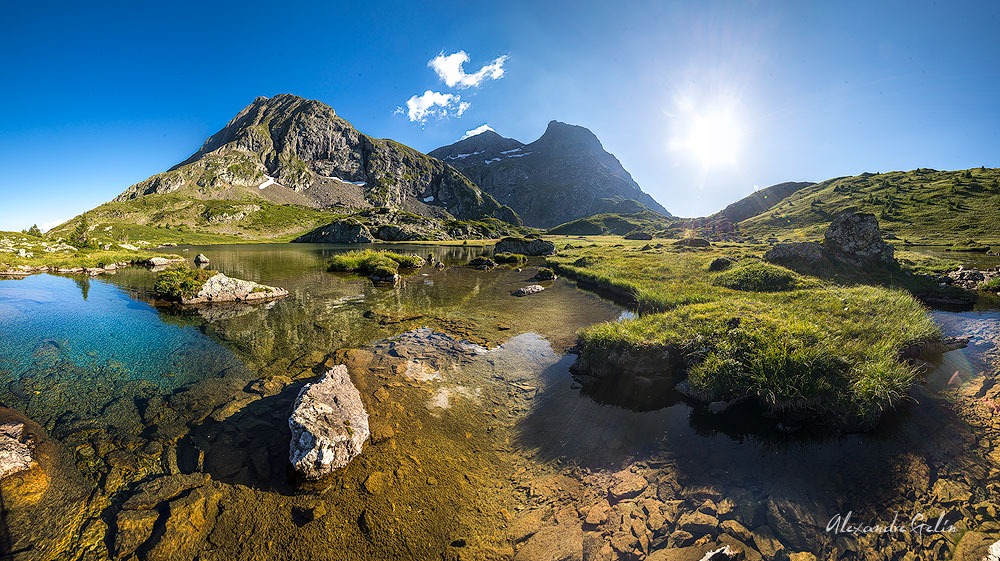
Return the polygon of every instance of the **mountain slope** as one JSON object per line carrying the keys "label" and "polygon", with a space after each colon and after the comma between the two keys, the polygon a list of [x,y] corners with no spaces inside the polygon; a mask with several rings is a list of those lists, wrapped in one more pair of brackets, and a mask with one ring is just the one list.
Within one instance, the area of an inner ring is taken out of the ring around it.
{"label": "mountain slope", "polygon": [[630,198],[659,213],[669,216],[666,210],[640,188],[616,158],[605,150],[595,135],[584,127],[551,121],[543,135],[537,140],[527,145],[489,131],[434,150],[430,154],[452,165],[501,202],[519,213],[526,224],[539,227],[549,227],[596,214],[608,212],[613,205]]}
{"label": "mountain slope", "polygon": [[722,239],[735,236],[738,231],[738,223],[763,213],[777,205],[795,193],[814,184],[810,182],[784,182],[761,189],[727,206],[722,210],[710,216],[691,219],[686,223],[685,227],[698,231],[700,235],[714,239]]}
{"label": "mountain slope", "polygon": [[258,97],[188,159],[167,171],[130,187],[114,200],[120,202],[154,194],[181,193],[197,199],[263,199],[282,204],[290,203],[320,208],[329,207],[365,208],[386,207],[441,218],[475,219],[489,217],[517,223],[516,215],[479,189],[453,168],[440,161],[391,140],[375,139],[360,133],[324,103],[281,93],[273,98]]}
{"label": "mountain slope", "polygon": [[836,215],[846,211],[868,212],[876,215],[883,231],[914,242],[936,243],[961,243],[971,239],[979,241],[1000,241],[1000,169],[976,168],[971,170],[943,171],[920,169],[907,172],[900,171],[878,174],[866,173],[858,176],[837,178],[799,189],[771,209],[740,222],[739,229],[741,234],[758,238],[775,237],[780,239],[821,238],[824,230]]}

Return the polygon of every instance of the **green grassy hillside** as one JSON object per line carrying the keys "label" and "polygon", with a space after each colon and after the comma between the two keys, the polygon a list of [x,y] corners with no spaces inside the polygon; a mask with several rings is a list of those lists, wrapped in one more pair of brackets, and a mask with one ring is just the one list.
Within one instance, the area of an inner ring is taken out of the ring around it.
{"label": "green grassy hillside", "polygon": [[920,169],[907,172],[867,173],[857,176],[832,179],[799,190],[773,208],[739,223],[740,234],[759,239],[819,239],[835,215],[847,211],[860,211],[876,214],[883,231],[915,244],[967,245],[970,240],[983,244],[1000,244],[1000,169],[976,168],[970,170],[946,171]]}
{"label": "green grassy hillside", "polygon": [[665,236],[677,233],[675,232],[666,232],[682,220],[664,216],[649,209],[634,213],[611,213],[599,214],[565,223],[548,230],[549,235],[624,235],[637,230],[649,232],[651,234],[661,233]]}
{"label": "green grassy hillside", "polygon": [[[126,201],[106,203],[86,213],[89,235],[100,243],[110,243],[147,241],[154,244],[167,242],[200,244],[257,241],[288,241],[301,234],[337,218],[339,214],[296,205],[282,205],[259,199],[231,200],[207,200],[195,199],[179,194],[153,194]],[[49,239],[69,238],[81,220],[82,214],[48,232]]]}

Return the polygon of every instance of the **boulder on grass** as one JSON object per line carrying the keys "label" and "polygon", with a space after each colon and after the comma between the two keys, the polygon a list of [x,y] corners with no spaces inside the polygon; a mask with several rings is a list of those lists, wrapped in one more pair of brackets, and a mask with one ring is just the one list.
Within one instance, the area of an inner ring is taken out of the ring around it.
{"label": "boulder on grass", "polygon": [[516,237],[506,237],[497,242],[494,251],[496,253],[512,253],[533,256],[550,255],[555,253],[555,246],[553,242],[540,239],[532,239]]}

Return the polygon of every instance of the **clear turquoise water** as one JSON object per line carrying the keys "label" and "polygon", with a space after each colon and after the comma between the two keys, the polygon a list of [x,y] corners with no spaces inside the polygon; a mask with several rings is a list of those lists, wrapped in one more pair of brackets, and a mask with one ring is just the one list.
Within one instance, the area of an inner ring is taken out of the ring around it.
{"label": "clear turquoise water", "polygon": [[3,336],[0,340],[0,360],[6,375],[18,379],[55,366],[72,364],[88,370],[104,368],[117,371],[121,379],[131,380],[140,379],[152,381],[167,389],[228,369],[242,367],[242,362],[230,351],[213,341],[193,326],[182,326],[163,321],[163,316],[152,306],[134,299],[120,287],[101,279],[70,278],[50,275],[35,275],[19,280],[0,280],[0,322],[3,326]]}

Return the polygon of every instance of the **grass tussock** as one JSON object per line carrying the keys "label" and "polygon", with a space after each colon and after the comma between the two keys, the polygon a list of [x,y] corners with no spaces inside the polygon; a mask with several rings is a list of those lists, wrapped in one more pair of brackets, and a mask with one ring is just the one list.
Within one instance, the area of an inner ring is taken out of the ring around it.
{"label": "grass tussock", "polygon": [[154,285],[154,292],[159,296],[167,299],[179,301],[183,298],[190,298],[195,296],[209,279],[217,273],[216,271],[190,268],[186,265],[172,267],[159,273],[156,278]]}
{"label": "grass tussock", "polygon": [[758,261],[733,268],[716,276],[713,280],[713,284],[735,290],[758,292],[774,292],[791,290],[806,286],[804,280],[797,274],[785,268]]}
{"label": "grass tussock", "polygon": [[506,252],[501,252],[499,253],[494,253],[493,258],[494,261],[499,264],[512,264],[516,265],[525,263],[528,259],[525,255]]}
{"label": "grass tussock", "polygon": [[359,274],[374,275],[384,277],[388,277],[397,273],[399,269],[415,269],[421,267],[424,263],[423,259],[415,255],[406,255],[384,250],[366,250],[354,250],[335,255],[328,261],[328,271],[335,272],[354,272]]}
{"label": "grass tussock", "polygon": [[579,348],[585,363],[616,353],[666,350],[684,361],[691,386],[721,399],[751,398],[773,411],[799,411],[847,422],[870,420],[905,397],[916,377],[915,369],[900,358],[900,350],[909,345],[938,338],[939,331],[922,305],[902,289],[860,285],[844,286],[800,275],[782,268],[749,260],[761,251],[753,246],[736,246],[725,249],[736,263],[731,269],[714,275],[705,273],[710,263],[719,256],[719,251],[696,253],[670,248],[645,253],[635,244],[612,250],[606,245],[562,251],[548,261],[566,275],[606,290],[630,294],[640,306],[640,317],[594,325],[578,333]]}
{"label": "grass tussock", "polygon": [[994,292],[1000,291],[1000,277],[995,277],[991,279],[982,283],[979,287],[980,290],[984,290]]}

